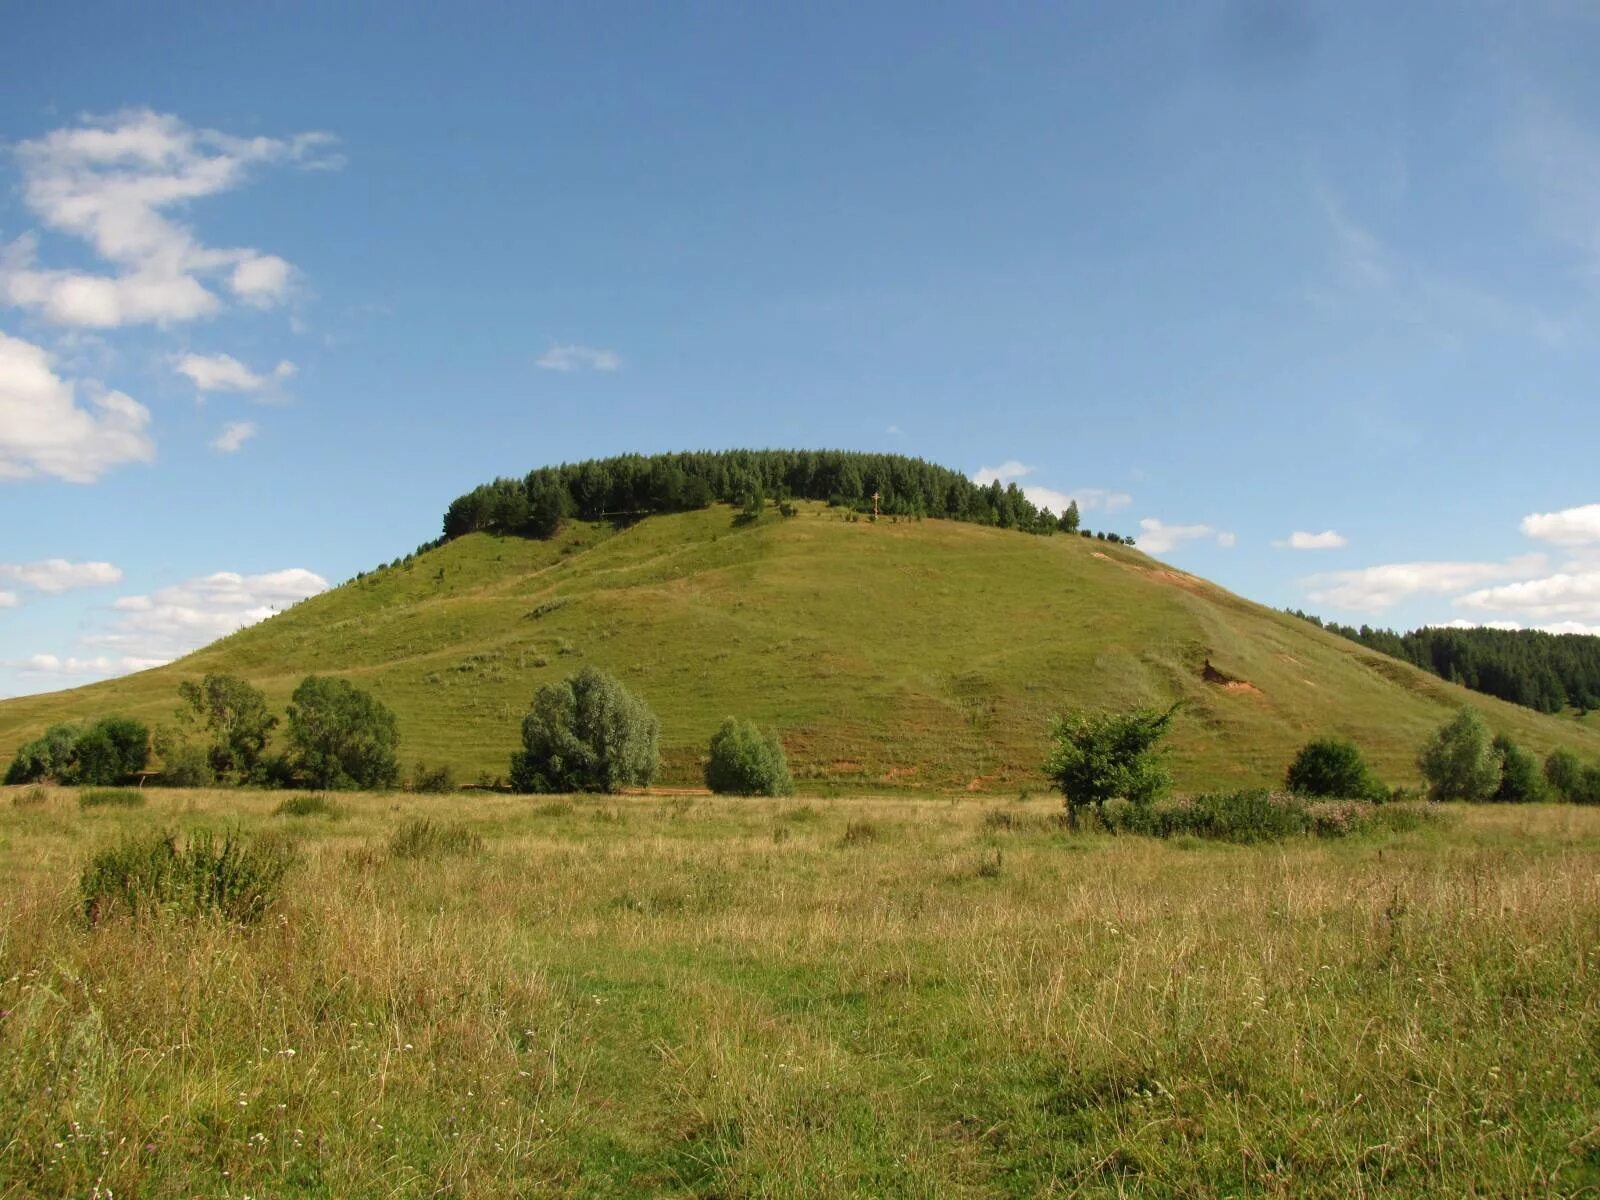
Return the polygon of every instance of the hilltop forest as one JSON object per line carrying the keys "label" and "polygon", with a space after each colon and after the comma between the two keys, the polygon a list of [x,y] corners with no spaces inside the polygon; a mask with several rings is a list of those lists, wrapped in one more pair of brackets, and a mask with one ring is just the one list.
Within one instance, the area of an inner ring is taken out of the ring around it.
{"label": "hilltop forest", "polygon": [[[692,511],[720,501],[756,512],[765,501],[815,500],[866,512],[874,505],[886,516],[935,517],[1042,534],[1081,532],[1075,501],[1061,515],[1035,506],[1015,484],[980,486],[955,470],[901,455],[829,450],[733,450],[624,456],[535,469],[522,479],[502,478],[477,487],[452,501],[443,516],[443,541],[478,531],[541,538],[552,537],[566,518],[629,520],[653,514]],[[1104,540],[1132,543],[1113,533]]]}

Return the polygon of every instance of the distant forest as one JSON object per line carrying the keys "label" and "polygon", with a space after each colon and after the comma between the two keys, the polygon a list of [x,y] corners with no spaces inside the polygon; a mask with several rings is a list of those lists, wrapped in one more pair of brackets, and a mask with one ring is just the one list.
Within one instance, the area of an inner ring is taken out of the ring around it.
{"label": "distant forest", "polygon": [[1291,614],[1368,647],[1407,662],[1473,690],[1546,713],[1556,713],[1571,705],[1585,713],[1600,707],[1600,637],[1580,634],[1553,634],[1534,630],[1466,629],[1427,627],[1402,634],[1390,630],[1340,625],[1297,610],[1288,610]]}
{"label": "distant forest", "polygon": [[[979,486],[957,471],[905,456],[830,450],[735,450],[625,456],[536,469],[522,479],[504,478],[480,486],[452,501],[443,517],[443,535],[446,540],[479,530],[546,539],[568,518],[628,520],[655,513],[687,511],[722,502],[757,510],[765,501],[820,500],[856,511],[872,511],[874,494],[884,516],[940,518],[1017,529],[1037,534],[1082,533],[1075,501],[1061,515],[1035,507],[1015,484]],[[1134,539],[1103,533],[1102,538],[1131,545]]]}

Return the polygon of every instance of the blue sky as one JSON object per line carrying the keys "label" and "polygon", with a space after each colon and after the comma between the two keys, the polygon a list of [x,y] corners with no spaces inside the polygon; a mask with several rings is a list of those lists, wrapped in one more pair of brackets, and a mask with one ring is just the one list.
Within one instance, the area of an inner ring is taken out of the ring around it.
{"label": "blue sky", "polygon": [[434,537],[445,503],[478,481],[552,462],[637,450],[796,445],[897,450],[1081,502],[1087,525],[1135,534],[1148,550],[1265,603],[1398,627],[1463,620],[1600,631],[1600,371],[1600,13],[1587,5],[1258,4],[1177,5],[452,6],[418,14],[371,6],[27,6],[9,14],[0,69],[0,695],[52,689],[163,660]]}

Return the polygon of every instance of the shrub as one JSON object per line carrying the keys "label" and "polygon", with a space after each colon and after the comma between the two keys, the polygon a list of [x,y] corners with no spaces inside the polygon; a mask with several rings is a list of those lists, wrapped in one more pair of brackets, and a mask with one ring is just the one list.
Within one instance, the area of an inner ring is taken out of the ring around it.
{"label": "shrub", "polygon": [[1347,800],[1336,802],[1310,803],[1295,795],[1257,790],[1207,794],[1139,805],[1120,799],[1105,804],[1100,811],[1100,820],[1109,831],[1167,838],[1187,836],[1243,844],[1250,844],[1308,834],[1320,837],[1345,837],[1366,827],[1374,810],[1366,802]]}
{"label": "shrub", "polygon": [[211,787],[217,781],[204,747],[188,743],[174,742],[163,731],[157,733],[157,745],[162,763],[161,782],[166,786],[178,788]]}
{"label": "shrub", "polygon": [[179,694],[183,704],[177,717],[186,728],[205,730],[208,742],[201,748],[215,777],[228,782],[259,782],[260,766],[271,731],[277,724],[277,718],[270,713],[263,693],[243,678],[223,673],[207,673],[200,682],[186,681],[179,684]]}
{"label": "shrub", "polygon": [[1569,750],[1561,748],[1551,752],[1545,761],[1543,771],[1545,781],[1560,800],[1574,801],[1580,791],[1583,771],[1583,767],[1578,757]]}
{"label": "shrub", "polygon": [[149,759],[149,731],[143,722],[127,717],[112,716],[101,719],[78,735],[72,753],[71,782],[90,785],[111,785],[132,777],[144,769]]}
{"label": "shrub", "polygon": [[1573,803],[1588,805],[1600,805],[1600,767],[1590,766],[1583,768],[1571,797]]}
{"label": "shrub", "polygon": [[45,787],[34,785],[18,792],[12,798],[12,806],[20,808],[41,807],[49,797]]}
{"label": "shrub", "polygon": [[78,796],[78,803],[81,808],[106,807],[142,807],[145,803],[145,798],[141,791],[128,788],[94,788],[81,791]]}
{"label": "shrub", "polygon": [[455,855],[475,854],[481,852],[484,844],[482,837],[460,822],[440,823],[424,818],[404,822],[389,839],[388,848],[393,857],[404,859],[419,859]]}
{"label": "shrub", "polygon": [[1474,802],[1487,800],[1494,795],[1500,784],[1500,767],[1485,721],[1473,708],[1463,708],[1430,739],[1419,756],[1418,765],[1429,787],[1429,799],[1435,802],[1457,800]]}
{"label": "shrub", "polygon": [[781,796],[792,794],[794,789],[784,750],[776,735],[763,736],[753,722],[728,717],[710,740],[708,761],[703,772],[706,785],[713,792],[719,794]]}
{"label": "shrub", "polygon": [[441,765],[431,768],[419,760],[413,771],[409,789],[416,793],[431,794],[444,794],[456,791],[456,783],[452,768],[447,765]]}
{"label": "shrub", "polygon": [[281,816],[308,817],[316,816],[334,819],[343,815],[342,809],[324,795],[308,794],[287,798],[278,804],[274,810],[274,815]]}
{"label": "shrub", "polygon": [[70,782],[74,751],[80,731],[78,726],[71,724],[58,724],[47,729],[41,737],[23,745],[10,763],[4,779],[4,784],[23,784],[52,780],[59,783]]}
{"label": "shrub", "polygon": [[400,773],[395,751],[399,730],[393,713],[370,693],[341,678],[307,676],[295,690],[288,708],[288,734],[294,750],[294,768],[310,787],[322,789],[379,789],[394,786]]}
{"label": "shrub", "polygon": [[234,831],[223,834],[195,833],[181,843],[174,834],[160,832],[138,836],[94,855],[81,873],[79,885],[85,915],[91,925],[113,915],[167,910],[185,916],[217,915],[226,920],[247,924],[258,920],[278,896],[285,876],[298,859],[291,845],[276,839],[246,839]]}
{"label": "shrub", "polygon": [[1490,799],[1500,802],[1519,803],[1540,801],[1546,797],[1547,790],[1536,759],[1520,749],[1509,736],[1502,734],[1495,737],[1492,743],[1492,749],[1498,761],[1500,773],[1499,786]]}
{"label": "shrub", "polygon": [[1075,828],[1079,811],[1087,804],[1099,810],[1107,800],[1118,797],[1143,805],[1158,797],[1170,784],[1170,776],[1156,758],[1155,746],[1169,730],[1180,703],[1164,711],[1143,708],[1127,714],[1075,714],[1059,717],[1051,731],[1055,746],[1043,769],[1062,791],[1070,821]]}
{"label": "shrub", "polygon": [[658,769],[659,721],[644,701],[611,675],[591,666],[576,675],[540,688],[521,726],[523,750],[512,755],[510,776],[513,789],[524,793],[615,792],[626,786],[648,786]]}
{"label": "shrub", "polygon": [[1285,786],[1290,792],[1305,796],[1364,800],[1376,803],[1388,799],[1388,791],[1370,770],[1353,742],[1344,739],[1329,737],[1310,741],[1297,754],[1286,775]]}

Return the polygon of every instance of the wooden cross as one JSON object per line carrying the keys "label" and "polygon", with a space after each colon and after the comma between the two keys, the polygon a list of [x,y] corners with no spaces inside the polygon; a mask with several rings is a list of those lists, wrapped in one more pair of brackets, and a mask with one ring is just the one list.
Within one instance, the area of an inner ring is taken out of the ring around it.
{"label": "wooden cross", "polygon": [[874,506],[873,511],[874,520],[880,515],[879,510],[879,503],[881,496],[879,492],[875,491],[871,497]]}

